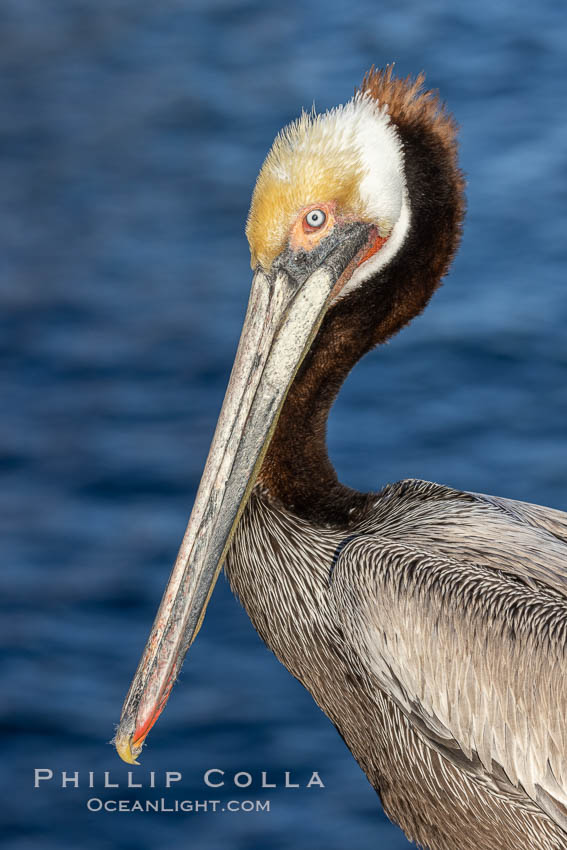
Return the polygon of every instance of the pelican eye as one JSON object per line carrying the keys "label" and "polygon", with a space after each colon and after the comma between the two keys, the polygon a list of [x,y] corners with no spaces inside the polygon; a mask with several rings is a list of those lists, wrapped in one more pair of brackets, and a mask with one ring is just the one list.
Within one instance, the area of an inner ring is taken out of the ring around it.
{"label": "pelican eye", "polygon": [[323,226],[325,222],[327,217],[324,211],[320,209],[313,209],[306,214],[305,219],[306,224],[311,228],[317,229]]}

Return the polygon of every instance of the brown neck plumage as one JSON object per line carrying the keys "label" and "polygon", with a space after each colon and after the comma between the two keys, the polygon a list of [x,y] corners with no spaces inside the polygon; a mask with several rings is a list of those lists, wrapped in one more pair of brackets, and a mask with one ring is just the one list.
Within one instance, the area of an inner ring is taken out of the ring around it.
{"label": "brown neck plumage", "polygon": [[457,165],[456,125],[432,92],[422,92],[422,76],[415,81],[393,79],[389,68],[386,72],[370,73],[361,87],[381,103],[388,103],[391,121],[396,126],[403,143],[406,179],[411,215],[410,227],[403,246],[388,266],[331,308],[291,387],[259,476],[259,484],[267,489],[271,497],[296,514],[315,522],[347,524],[353,506],[366,502],[366,497],[340,484],[327,453],[326,430],[329,411],[344,380],[356,362],[374,346],[388,339],[422,311],[448,269],[459,242],[464,211],[464,178]]}

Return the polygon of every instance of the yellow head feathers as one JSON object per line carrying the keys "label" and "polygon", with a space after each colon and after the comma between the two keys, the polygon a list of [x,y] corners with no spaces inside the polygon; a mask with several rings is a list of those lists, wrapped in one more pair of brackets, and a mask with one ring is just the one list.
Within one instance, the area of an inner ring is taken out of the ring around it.
{"label": "yellow head feathers", "polygon": [[404,189],[403,160],[400,142],[394,127],[390,124],[387,111],[367,94],[359,93],[348,103],[321,115],[304,113],[278,135],[262,167],[254,190],[246,231],[250,246],[252,268],[260,265],[267,270],[286,245],[291,227],[301,211],[309,205],[333,203],[341,214],[377,224],[382,235],[388,235],[400,214]]}

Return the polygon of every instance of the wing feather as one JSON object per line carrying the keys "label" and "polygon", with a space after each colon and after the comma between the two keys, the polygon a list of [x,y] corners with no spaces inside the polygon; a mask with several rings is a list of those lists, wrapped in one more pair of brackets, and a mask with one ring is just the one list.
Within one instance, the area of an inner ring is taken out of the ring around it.
{"label": "wing feather", "polygon": [[[501,788],[503,781],[513,793],[525,793],[564,829],[567,823],[567,759],[564,727],[567,710],[566,641],[567,629],[567,515],[509,501],[459,494],[459,498],[433,499],[427,512],[406,502],[406,534],[390,510],[386,525],[376,521],[374,531],[367,526],[343,548],[335,567],[331,587],[345,635],[382,690],[386,690],[434,748],[487,783]],[[458,552],[452,533],[455,529],[463,544]]]}

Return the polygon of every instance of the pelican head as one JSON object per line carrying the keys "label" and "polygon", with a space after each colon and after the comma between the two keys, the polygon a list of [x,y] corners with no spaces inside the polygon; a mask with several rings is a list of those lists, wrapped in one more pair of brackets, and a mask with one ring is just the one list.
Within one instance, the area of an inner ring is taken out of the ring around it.
{"label": "pelican head", "polygon": [[[422,80],[395,80],[390,71],[370,74],[350,102],[321,115],[304,113],[278,135],[262,167],[254,191],[246,229],[254,274],[249,303],[230,380],[188,527],[145,650],[125,702],[115,741],[120,757],[134,763],[148,733],[164,707],[188,649],[197,634],[233,534],[257,478],[291,386],[326,317],[369,287],[380,289],[381,276],[400,253],[412,230],[413,202],[408,187],[405,144],[399,129],[403,122],[408,128],[447,137],[447,151],[452,142],[450,120],[436,101],[420,93]],[[423,307],[430,291],[412,306],[413,315]]]}
{"label": "pelican head", "polygon": [[[336,294],[344,293],[344,286],[361,283],[386,263],[401,245],[409,223],[409,210],[401,140],[389,118],[387,106],[376,101],[368,91],[360,91],[348,103],[321,115],[304,113],[278,135],[259,174],[253,195],[246,231],[250,246],[252,267],[269,271],[274,267],[286,267],[291,274],[300,277],[324,263],[326,257],[345,239],[356,248],[353,253],[357,263],[345,267]],[[364,243],[365,250],[360,252],[360,243]]]}

